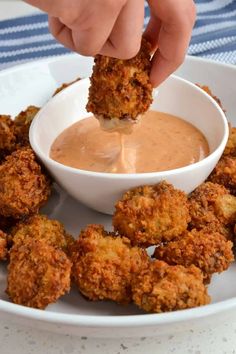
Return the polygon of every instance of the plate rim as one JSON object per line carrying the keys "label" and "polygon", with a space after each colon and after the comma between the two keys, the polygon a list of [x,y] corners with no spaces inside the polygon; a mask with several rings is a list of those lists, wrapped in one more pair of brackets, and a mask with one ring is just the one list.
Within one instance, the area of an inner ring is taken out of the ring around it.
{"label": "plate rim", "polygon": [[[158,313],[130,315],[84,315],[40,310],[19,305],[0,299],[0,312],[38,321],[57,324],[58,325],[68,325],[84,327],[92,327],[96,326],[97,328],[112,327],[123,328],[132,326],[133,327],[142,327],[174,324],[190,320],[194,320],[208,317],[236,308],[236,296],[225,300],[210,304],[190,309],[174,311],[165,313]],[[51,63],[62,61],[70,57],[82,57],[80,54],[73,53],[63,55],[50,57],[51,58],[45,58],[20,64],[0,71],[0,78],[9,74],[29,68],[33,68],[42,65],[47,65]],[[227,64],[204,58],[191,56],[186,56],[185,62],[197,62],[211,64],[220,68],[230,68],[236,72],[236,66],[232,64]]]}

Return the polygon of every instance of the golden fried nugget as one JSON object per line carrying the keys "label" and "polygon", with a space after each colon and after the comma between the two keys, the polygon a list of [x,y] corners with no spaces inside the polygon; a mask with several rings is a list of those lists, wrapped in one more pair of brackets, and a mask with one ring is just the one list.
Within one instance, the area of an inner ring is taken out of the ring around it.
{"label": "golden fried nugget", "polygon": [[214,183],[217,183],[224,186],[229,189],[229,190],[231,194],[236,196],[236,157],[227,156],[223,156],[218,163],[213,171],[209,177],[209,180]]}
{"label": "golden fried nugget", "polygon": [[120,201],[117,202],[115,206],[116,210],[113,219],[114,228],[119,234],[124,235],[130,239],[133,245],[148,246],[154,245],[164,241],[169,241],[179,236],[184,231],[187,229],[187,225],[189,221],[189,214],[187,201],[187,197],[184,192],[176,189],[171,185],[164,181],[156,185],[150,186],[143,186],[135,188],[125,193]]}
{"label": "golden fried nugget", "polygon": [[17,244],[24,244],[25,237],[30,237],[37,241],[42,239],[46,241],[49,245],[62,250],[66,253],[69,253],[69,248],[73,245],[74,241],[73,237],[67,234],[63,226],[59,221],[55,220],[50,220],[47,216],[41,215],[36,214],[29,218],[25,221],[21,222],[12,230],[11,235],[12,236],[14,245]]}
{"label": "golden fried nugget", "polygon": [[64,252],[51,246],[44,240],[36,240],[30,237],[25,238],[23,245],[20,243],[13,246],[10,251],[10,262],[8,266],[7,287],[6,291],[10,298],[14,303],[34,308],[43,309],[48,305],[57,301],[57,299],[70,290],[70,285],[71,263]]}
{"label": "golden fried nugget", "polygon": [[21,112],[15,117],[14,121],[16,138],[19,145],[20,146],[24,146],[29,145],[29,132],[30,126],[35,116],[38,112],[40,108],[33,106],[29,106],[26,110]]}
{"label": "golden fried nugget", "polygon": [[81,78],[78,78],[74,80],[73,81],[68,83],[64,83],[59,87],[57,88],[53,95],[54,96],[68,87],[74,83],[81,80]]}
{"label": "golden fried nugget", "polygon": [[9,115],[0,115],[0,163],[4,158],[4,157],[8,155],[13,151],[14,151],[16,145],[16,141],[14,123]]}
{"label": "golden fried nugget", "polygon": [[139,115],[147,111],[152,101],[152,87],[149,80],[149,75],[151,67],[150,57],[151,47],[149,43],[143,38],[140,52],[133,58],[128,60],[124,60],[98,55],[95,58],[95,64],[93,68],[93,73],[91,79],[91,85],[89,91],[89,100],[86,108],[88,112],[92,112],[98,119],[108,120],[136,120]]}
{"label": "golden fried nugget", "polygon": [[228,156],[235,157],[236,159],[236,127],[231,128],[230,126],[230,131],[228,141],[223,154],[226,155],[230,155]]}
{"label": "golden fried nugget", "polygon": [[89,225],[86,229],[82,231],[79,238],[75,244],[71,255],[71,259],[73,264],[72,271],[72,278],[78,287],[82,294],[91,300],[111,300],[125,304],[131,302],[131,279],[134,274],[138,273],[142,268],[147,266],[149,262],[149,258],[145,250],[135,247],[131,247],[130,242],[127,238],[117,236],[107,233],[101,225]]}
{"label": "golden fried nugget", "polygon": [[159,313],[163,312],[179,310],[195,307],[207,304],[210,302],[210,298],[204,285],[201,271],[193,265],[187,268],[180,265],[175,266],[171,266],[164,262],[156,260],[157,261],[151,262],[149,267],[142,270],[137,276],[133,278],[132,284],[133,300],[136,305],[147,312],[155,312]]}
{"label": "golden fried nugget", "polygon": [[203,229],[198,231],[194,228],[191,232],[185,231],[179,240],[170,242],[160,246],[155,249],[154,256],[156,259],[164,261],[170,265],[181,265],[188,267],[194,265],[201,269],[204,276],[204,280],[208,283],[213,273],[219,273],[225,271],[233,261],[234,257],[232,249],[233,245],[232,241],[227,241],[223,235],[217,232],[210,232],[209,229]]}
{"label": "golden fried nugget", "polygon": [[0,230],[0,261],[3,260],[5,260],[7,257],[8,252],[7,245],[7,236],[4,232]]}
{"label": "golden fried nugget", "polygon": [[216,183],[209,182],[205,182],[198,187],[190,194],[189,199],[189,209],[191,220],[190,224],[190,228],[200,229],[208,225],[215,224],[219,222],[225,225],[229,224],[233,221],[235,217],[236,207],[236,198],[228,193],[230,192],[224,187]]}
{"label": "golden fried nugget", "polygon": [[36,160],[36,156],[30,148],[21,148],[7,157],[5,162],[0,167],[0,214],[6,217],[21,218],[37,212],[42,205],[47,201],[51,191],[49,179],[42,171],[41,167]]}

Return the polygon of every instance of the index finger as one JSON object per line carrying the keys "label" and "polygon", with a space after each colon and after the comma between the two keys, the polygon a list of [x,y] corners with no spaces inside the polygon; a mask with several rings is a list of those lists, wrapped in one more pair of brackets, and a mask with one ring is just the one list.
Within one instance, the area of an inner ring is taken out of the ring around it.
{"label": "index finger", "polygon": [[151,19],[144,36],[151,42],[153,47],[158,47],[152,59],[152,67],[150,75],[151,84],[156,87],[167,78],[170,74],[174,72],[183,61],[190,41],[192,29],[195,21],[195,6],[193,0],[148,0],[151,12]]}

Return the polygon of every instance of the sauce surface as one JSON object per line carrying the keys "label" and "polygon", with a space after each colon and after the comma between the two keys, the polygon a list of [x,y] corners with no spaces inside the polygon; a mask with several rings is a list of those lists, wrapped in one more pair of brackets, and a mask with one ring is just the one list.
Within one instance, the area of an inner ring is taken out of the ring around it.
{"label": "sauce surface", "polygon": [[155,172],[179,168],[199,161],[206,157],[209,153],[209,147],[205,137],[198,129],[189,123],[175,116],[155,111],[148,111],[134,127],[132,134],[127,135],[116,132],[108,132],[101,130],[98,120],[93,117],[86,118],[77,122],[62,132],[56,139],[52,145],[50,153],[50,157],[54,160],[65,165],[84,170],[99,172],[122,173],[132,173]]}

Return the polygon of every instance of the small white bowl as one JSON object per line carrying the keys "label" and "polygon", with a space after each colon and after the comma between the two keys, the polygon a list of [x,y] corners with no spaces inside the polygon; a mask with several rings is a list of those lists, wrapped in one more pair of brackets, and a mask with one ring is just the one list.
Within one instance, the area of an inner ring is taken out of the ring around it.
{"label": "small white bowl", "polygon": [[191,192],[208,177],[218,161],[224,150],[229,134],[227,121],[224,113],[212,98],[194,84],[174,76],[172,76],[160,86],[158,94],[154,99],[151,109],[168,113],[178,116],[191,123],[195,126],[204,134],[208,141],[210,149],[209,156],[197,163],[173,170],[158,172],[130,174],[121,174],[103,173],[81,170],[65,166],[53,160],[49,156],[51,146],[55,139],[62,131],[81,119],[91,116],[85,109],[88,97],[89,79],[84,79],[75,83],[51,99],[39,112],[32,123],[30,131],[30,142],[34,151],[60,185],[72,196],[79,201],[98,211],[109,214],[113,213],[115,203],[125,191],[133,187],[145,184],[154,184],[162,180],[166,180],[187,193]]}

